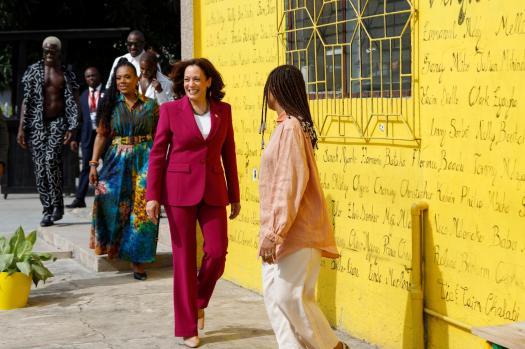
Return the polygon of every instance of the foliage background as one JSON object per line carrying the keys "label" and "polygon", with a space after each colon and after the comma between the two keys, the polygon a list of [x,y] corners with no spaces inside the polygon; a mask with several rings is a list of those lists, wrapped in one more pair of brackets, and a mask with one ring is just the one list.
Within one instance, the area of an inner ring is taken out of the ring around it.
{"label": "foliage background", "polygon": [[[154,47],[162,56],[161,63],[164,71],[169,70],[169,61],[174,61],[180,57],[180,0],[150,0],[146,1],[134,0],[48,0],[44,1],[36,0],[0,0],[0,31],[102,28],[130,27],[144,32],[149,45]],[[104,80],[108,73],[114,58],[126,52],[125,41],[126,32],[121,39],[74,40],[70,42],[66,52],[63,52],[64,61],[72,65],[74,70],[79,74],[89,65],[95,65],[101,70]],[[9,88],[12,81],[12,56],[13,44],[1,42],[0,47],[0,90]],[[28,61],[33,62],[41,57],[40,42],[35,42],[28,50]]]}

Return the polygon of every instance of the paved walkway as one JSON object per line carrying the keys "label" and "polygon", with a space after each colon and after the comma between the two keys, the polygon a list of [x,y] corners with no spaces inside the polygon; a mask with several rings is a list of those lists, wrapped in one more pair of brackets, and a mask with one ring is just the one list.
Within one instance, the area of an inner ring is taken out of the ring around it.
{"label": "paved walkway", "polygon": [[[128,271],[116,271],[96,272],[86,268],[73,258],[64,258],[48,265],[56,275],[49,282],[32,290],[28,306],[22,309],[0,312],[0,322],[3,334],[10,334],[0,336],[0,349],[30,348],[47,349],[107,349],[127,349],[174,348],[183,347],[173,335],[172,282],[170,268],[148,269],[149,277],[145,282],[134,281]],[[252,348],[268,349],[277,347],[264,307],[261,296],[227,281],[220,280],[206,314],[206,329],[201,332],[202,348]],[[0,199],[0,233],[12,232],[21,223],[26,230],[36,229],[40,220],[40,210],[36,195],[11,194],[7,200]],[[90,209],[67,211],[63,224],[52,227],[57,231],[66,230],[83,225],[82,229],[88,229],[86,220],[74,225],[72,221],[88,214]],[[370,345],[339,332],[340,337],[355,349],[373,349]]]}

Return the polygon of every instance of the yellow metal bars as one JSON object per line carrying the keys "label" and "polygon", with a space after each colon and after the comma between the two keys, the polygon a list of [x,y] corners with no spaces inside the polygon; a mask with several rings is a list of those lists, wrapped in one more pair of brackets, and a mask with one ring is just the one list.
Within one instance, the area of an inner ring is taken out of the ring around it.
{"label": "yellow metal bars", "polygon": [[[321,141],[336,141],[364,143],[378,142],[415,146],[419,145],[419,124],[413,94],[416,90],[413,65],[415,9],[411,0],[276,0],[278,11],[278,35],[283,39],[278,41],[283,45],[279,61],[297,65],[304,73],[315,119],[320,131]],[[410,40],[404,43],[403,38],[408,36]]]}

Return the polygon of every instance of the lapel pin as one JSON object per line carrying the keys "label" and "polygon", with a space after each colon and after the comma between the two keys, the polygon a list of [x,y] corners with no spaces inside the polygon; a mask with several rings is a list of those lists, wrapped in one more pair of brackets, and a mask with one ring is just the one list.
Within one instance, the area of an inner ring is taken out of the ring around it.
{"label": "lapel pin", "polygon": [[216,114],[214,114],[215,118],[218,118],[218,115]]}

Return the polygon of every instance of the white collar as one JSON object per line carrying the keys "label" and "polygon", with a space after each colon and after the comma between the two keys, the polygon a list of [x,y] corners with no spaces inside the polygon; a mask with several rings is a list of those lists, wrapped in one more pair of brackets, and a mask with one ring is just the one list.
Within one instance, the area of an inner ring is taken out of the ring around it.
{"label": "white collar", "polygon": [[142,56],[145,52],[144,49],[140,54],[135,57],[131,56],[132,55],[128,52],[126,55],[129,57],[125,57],[131,62],[132,61],[140,62],[140,60]]}
{"label": "white collar", "polygon": [[100,84],[95,88],[89,87],[89,91],[91,92],[95,91],[99,92],[101,89],[102,84]]}

